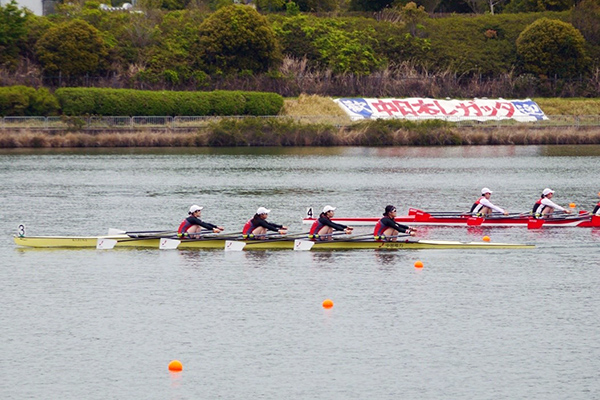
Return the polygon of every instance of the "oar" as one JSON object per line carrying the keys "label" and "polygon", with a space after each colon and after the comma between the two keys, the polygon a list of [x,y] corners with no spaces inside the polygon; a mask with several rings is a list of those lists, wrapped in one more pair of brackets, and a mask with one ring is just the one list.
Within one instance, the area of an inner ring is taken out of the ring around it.
{"label": "oar", "polygon": [[147,235],[152,236],[164,236],[174,234],[178,232],[173,230],[151,231],[128,231],[112,228],[108,228],[108,236],[120,235],[124,234],[130,236],[134,235],[139,236],[143,236]]}
{"label": "oar", "polygon": [[104,238],[98,238],[97,241],[96,245],[96,249],[103,250],[113,249],[116,244],[117,244],[117,240]]}
{"label": "oar", "polygon": [[269,243],[284,241],[291,241],[295,237],[309,234],[309,232],[301,232],[301,233],[285,235],[267,235],[267,239],[263,240],[241,241],[232,240],[228,240],[225,242],[224,251],[242,251],[247,245],[251,246],[254,244],[262,244],[266,242]]}
{"label": "oar", "polygon": [[294,242],[294,251],[309,251],[313,247],[315,243],[314,241],[306,240],[300,240],[296,239]]}
{"label": "oar", "polygon": [[372,237],[374,236],[373,233],[369,233],[367,234],[355,235],[344,238],[344,240],[352,240],[360,238],[363,238],[371,236]]}
{"label": "oar", "polygon": [[[239,235],[244,232],[234,232],[232,233],[224,234],[220,234],[208,233],[198,237],[193,237],[185,240],[188,241],[197,241],[215,239],[239,238]],[[160,238],[159,245],[159,249],[164,250],[168,250],[177,249],[181,242],[181,240],[172,238]]]}
{"label": "oar", "polygon": [[[418,210],[412,215],[416,215],[418,212],[422,213],[439,216],[459,216],[469,214],[468,212],[460,211],[426,211]],[[409,215],[411,215],[410,212]]]}

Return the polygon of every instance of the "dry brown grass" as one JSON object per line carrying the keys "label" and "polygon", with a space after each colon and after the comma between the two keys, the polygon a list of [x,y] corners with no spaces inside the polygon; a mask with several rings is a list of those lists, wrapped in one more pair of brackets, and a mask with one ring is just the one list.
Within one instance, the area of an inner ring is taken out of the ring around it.
{"label": "dry brown grass", "polygon": [[230,121],[228,125],[215,124],[208,128],[197,131],[179,132],[166,131],[108,132],[92,133],[78,132],[49,133],[32,131],[0,132],[0,148],[75,148],[98,147],[194,147],[217,146],[444,146],[467,145],[522,145],[565,144],[600,144],[600,127],[582,129],[572,128],[490,128],[458,127],[447,125],[412,125],[389,122],[365,123],[339,128],[328,125],[302,125],[290,121],[285,124],[267,126],[256,120],[249,128],[247,121],[242,124]]}
{"label": "dry brown grass", "polygon": [[310,95],[302,94],[297,98],[286,99],[283,106],[282,114],[288,116],[322,116],[345,117],[349,119],[344,111],[329,97],[324,97],[317,95]]}
{"label": "dry brown grass", "polygon": [[596,115],[600,114],[600,99],[596,98],[536,98],[534,99],[546,115],[567,115],[571,116],[592,115]]}

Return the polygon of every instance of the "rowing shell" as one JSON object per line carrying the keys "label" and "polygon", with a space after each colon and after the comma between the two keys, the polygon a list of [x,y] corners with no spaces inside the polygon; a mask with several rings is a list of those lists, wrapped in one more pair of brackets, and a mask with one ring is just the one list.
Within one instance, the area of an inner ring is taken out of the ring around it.
{"label": "rowing shell", "polygon": [[[474,221],[476,226],[501,227],[506,227],[523,226],[531,228],[548,227],[600,227],[600,216],[587,214],[536,219],[529,216],[516,216],[510,217],[498,216],[494,216],[483,218],[478,218],[468,214],[460,215],[434,215],[421,211],[410,215],[395,217],[395,221],[401,224],[412,226],[472,226]],[[375,226],[381,217],[360,217],[358,218],[331,218],[334,222],[350,226]],[[313,224],[318,218],[307,217],[303,219],[303,224]],[[534,221],[543,221],[543,223],[538,224]]]}
{"label": "rowing shell", "polygon": [[[392,242],[380,242],[372,240],[336,240],[317,242],[313,242],[311,250],[354,250],[379,249],[388,250],[411,249],[521,249],[532,248],[536,246],[529,244],[522,244],[479,242],[444,241],[432,240],[419,240],[411,238]],[[132,238],[127,235],[107,236],[15,236],[14,241],[18,246],[34,248],[101,248],[102,242],[107,241],[115,241],[114,247],[145,248],[153,248],[158,249],[161,245],[160,241],[170,238]],[[297,240],[291,239],[274,239],[272,240],[263,240],[245,241],[244,250],[273,250],[282,249],[293,250]],[[217,249],[224,250],[230,240],[222,239],[185,239],[180,241],[178,249]]]}

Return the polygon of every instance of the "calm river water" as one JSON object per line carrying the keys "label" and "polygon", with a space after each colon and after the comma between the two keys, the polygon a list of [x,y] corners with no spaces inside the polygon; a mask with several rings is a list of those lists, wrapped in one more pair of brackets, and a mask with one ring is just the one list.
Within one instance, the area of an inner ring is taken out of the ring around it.
{"label": "calm river water", "polygon": [[[176,228],[192,203],[203,205],[203,219],[224,225],[230,233],[238,231],[259,205],[272,209],[269,220],[288,225],[293,233],[307,229],[300,224],[307,207],[338,206],[336,216],[378,216],[386,204],[395,204],[403,215],[410,206],[431,210],[468,210],[484,185],[493,189],[492,201],[510,211],[529,211],[544,187],[555,189],[555,202],[590,210],[599,200],[600,147],[532,147],[225,149],[164,149],[0,152],[1,223],[0,258],[0,397],[4,399],[284,399],[600,399],[600,228],[560,228],[529,231],[525,228],[421,228],[420,237],[435,239],[480,240],[486,234],[495,242],[526,242],[538,245],[534,250],[449,250],[302,252],[282,251],[227,253],[221,251],[97,250],[18,250],[11,239],[19,224],[25,224],[29,235],[97,235],[112,227],[133,230]],[[184,372],[171,374],[166,368],[171,359],[182,360]],[[320,304],[328,297],[336,304],[327,311]],[[421,271],[412,266],[417,259],[426,265]]]}

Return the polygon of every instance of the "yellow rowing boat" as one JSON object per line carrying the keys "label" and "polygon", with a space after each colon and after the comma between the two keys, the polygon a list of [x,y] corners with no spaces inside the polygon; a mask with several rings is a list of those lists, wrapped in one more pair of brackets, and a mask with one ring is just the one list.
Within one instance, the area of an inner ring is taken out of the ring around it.
{"label": "yellow rowing boat", "polygon": [[226,238],[177,239],[166,237],[132,237],[124,235],[90,236],[15,236],[14,241],[18,246],[34,248],[102,248],[125,247],[134,248],[168,248],[162,245],[168,241],[176,244],[170,248],[187,249],[213,249],[226,250],[232,244],[244,243],[243,250],[275,250],[279,249],[332,250],[350,250],[379,249],[388,250],[411,249],[523,249],[534,248],[534,245],[528,244],[447,241],[435,240],[422,240],[411,238],[404,238],[395,242],[380,242],[369,239],[345,239],[314,242],[307,248],[301,244],[307,244],[308,240],[288,239],[283,238],[263,240],[234,240]]}

